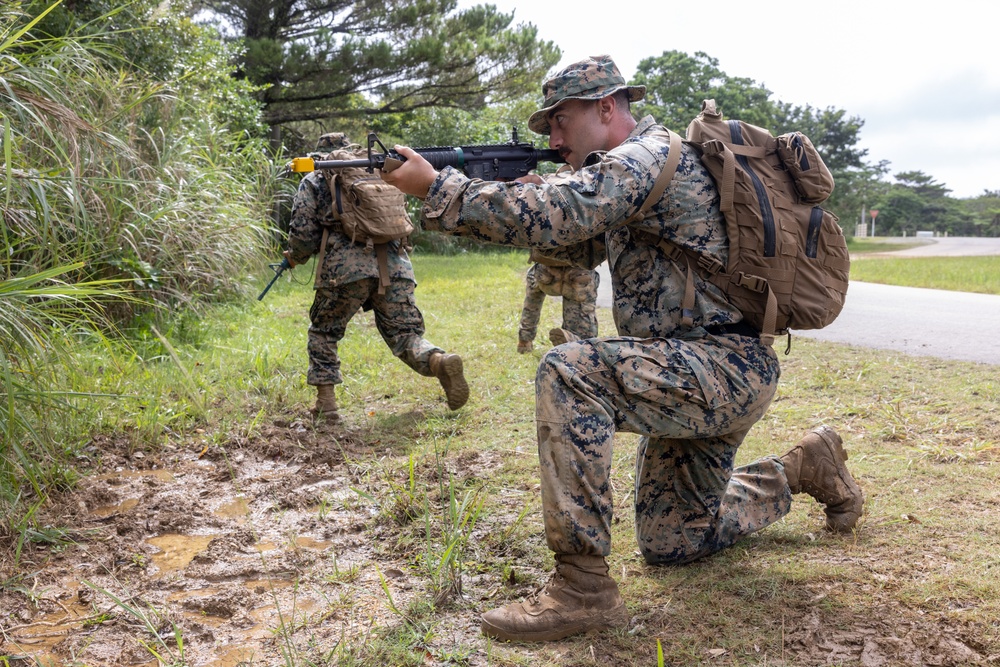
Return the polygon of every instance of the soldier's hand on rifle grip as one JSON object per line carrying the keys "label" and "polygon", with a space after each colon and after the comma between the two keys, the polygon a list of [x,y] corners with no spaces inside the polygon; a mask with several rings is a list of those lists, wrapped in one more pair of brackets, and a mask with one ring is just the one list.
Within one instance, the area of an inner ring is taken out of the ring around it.
{"label": "soldier's hand on rifle grip", "polygon": [[422,199],[426,198],[430,187],[436,178],[438,173],[431,164],[420,155],[409,147],[396,145],[394,149],[398,154],[405,158],[405,162],[393,168],[380,170],[381,177],[387,183],[397,188],[406,194],[412,195]]}
{"label": "soldier's hand on rifle grip", "polygon": [[288,261],[289,268],[293,268],[297,265],[292,259],[290,255],[290,250],[286,250],[282,253],[284,258]]}

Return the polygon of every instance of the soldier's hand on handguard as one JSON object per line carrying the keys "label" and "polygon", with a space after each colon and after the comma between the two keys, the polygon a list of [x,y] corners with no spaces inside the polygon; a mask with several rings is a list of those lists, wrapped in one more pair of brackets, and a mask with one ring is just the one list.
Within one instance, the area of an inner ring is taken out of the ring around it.
{"label": "soldier's hand on handguard", "polygon": [[537,174],[532,173],[515,179],[515,182],[519,183],[532,184],[540,185],[546,182]]}
{"label": "soldier's hand on handguard", "polygon": [[426,198],[430,187],[436,178],[438,173],[430,163],[412,149],[406,146],[395,145],[394,150],[407,160],[390,171],[384,169],[379,171],[383,180],[406,194],[412,195],[422,199]]}

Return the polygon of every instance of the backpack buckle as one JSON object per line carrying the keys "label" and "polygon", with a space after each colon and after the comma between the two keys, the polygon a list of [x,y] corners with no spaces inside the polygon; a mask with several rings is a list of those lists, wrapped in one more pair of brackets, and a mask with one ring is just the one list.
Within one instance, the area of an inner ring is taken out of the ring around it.
{"label": "backpack buckle", "polygon": [[712,275],[714,275],[722,271],[724,266],[721,260],[703,254],[699,256],[697,263],[700,268]]}
{"label": "backpack buckle", "polygon": [[741,272],[737,281],[737,284],[750,290],[759,293],[764,292],[767,288],[767,280],[761,277],[747,274]]}

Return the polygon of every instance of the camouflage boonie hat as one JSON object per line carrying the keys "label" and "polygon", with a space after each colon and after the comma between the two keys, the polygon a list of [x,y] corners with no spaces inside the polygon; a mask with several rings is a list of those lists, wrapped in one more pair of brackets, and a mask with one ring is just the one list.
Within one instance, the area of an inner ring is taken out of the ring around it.
{"label": "camouflage boonie hat", "polygon": [[344,148],[351,144],[345,133],[338,132],[322,134],[317,141],[315,149],[320,152],[327,153],[337,149]]}
{"label": "camouflage boonie hat", "polygon": [[630,101],[634,102],[644,98],[646,86],[628,86],[612,59],[607,54],[588,58],[568,66],[554,76],[544,82],[542,89],[544,97],[544,107],[531,115],[527,124],[532,131],[542,134],[549,134],[551,130],[547,116],[555,107],[570,99],[596,100],[601,99],[623,89],[627,89]]}

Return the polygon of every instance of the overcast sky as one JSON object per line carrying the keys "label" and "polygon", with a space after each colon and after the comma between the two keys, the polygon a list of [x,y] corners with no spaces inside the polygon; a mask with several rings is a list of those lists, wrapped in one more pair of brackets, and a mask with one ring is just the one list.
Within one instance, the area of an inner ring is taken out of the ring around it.
{"label": "overcast sky", "polygon": [[534,23],[541,38],[555,43],[564,53],[560,67],[594,54],[612,55],[627,80],[634,75],[641,60],[673,49],[691,54],[701,50],[719,61],[720,68],[730,76],[750,78],[772,91],[772,99],[820,108],[835,107],[864,120],[860,145],[869,150],[868,161],[889,160],[890,173],[921,170],[952,190],[952,197],[969,197],[1000,188],[1000,9],[992,0],[952,0],[930,3],[897,0],[758,0],[701,2],[666,0],[597,1],[593,0],[482,0],[460,0],[460,6],[488,3],[515,14],[514,23]]}

